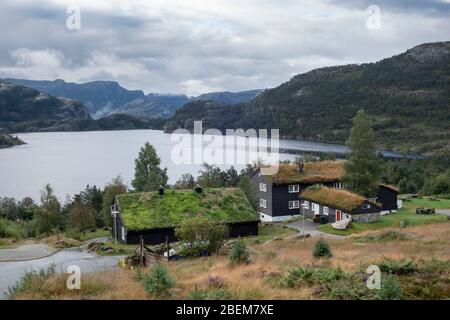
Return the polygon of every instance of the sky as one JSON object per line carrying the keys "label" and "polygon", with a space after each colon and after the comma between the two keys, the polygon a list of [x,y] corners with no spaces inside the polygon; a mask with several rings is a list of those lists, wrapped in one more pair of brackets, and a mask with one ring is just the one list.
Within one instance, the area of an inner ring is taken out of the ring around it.
{"label": "sky", "polygon": [[78,83],[96,80],[112,80],[129,89],[140,89],[146,92],[198,94],[215,91],[237,91],[278,86],[295,75],[320,67],[353,63],[373,62],[402,52],[421,43],[450,40],[450,0],[380,0],[376,1],[356,0],[160,0],[40,0],[0,0],[0,77],[48,80],[60,79]]}

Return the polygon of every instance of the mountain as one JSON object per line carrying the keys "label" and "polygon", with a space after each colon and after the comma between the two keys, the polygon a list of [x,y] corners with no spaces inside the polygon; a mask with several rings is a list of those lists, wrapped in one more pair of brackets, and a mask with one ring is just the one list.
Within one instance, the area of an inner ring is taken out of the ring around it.
{"label": "mountain", "polygon": [[24,144],[26,143],[22,141],[22,140],[15,136],[12,136],[8,134],[0,132],[0,149],[3,148],[19,145]]}
{"label": "mountain", "polygon": [[140,117],[151,118],[162,118],[166,119],[171,117],[177,109],[189,101],[188,97],[184,95],[155,94],[154,94],[149,94],[142,98],[139,98],[127,103],[112,111],[111,114],[128,114]]}
{"label": "mountain", "polygon": [[0,80],[0,132],[22,132],[45,131],[75,131],[98,130],[141,129],[161,129],[165,121],[160,119],[152,120],[141,119],[128,115],[112,115],[101,119],[93,120],[87,108],[80,101],[64,98],[51,96],[30,88]]}
{"label": "mountain", "polygon": [[221,92],[215,92],[203,94],[193,98],[190,100],[211,100],[227,104],[232,104],[243,103],[248,102],[253,99],[264,90],[260,89],[255,89],[257,90],[252,90],[237,92],[227,92],[229,91]]}
{"label": "mountain", "polygon": [[[322,68],[298,75],[278,87],[264,91],[251,101],[240,107],[242,111],[234,123],[228,123],[229,128],[278,128],[283,138],[342,143],[348,138],[352,120],[358,109],[363,108],[373,119],[376,140],[378,147],[396,151],[431,152],[450,147],[450,42],[440,42],[419,45],[401,54],[377,62],[358,65],[348,65]],[[178,126],[205,118],[212,124],[220,120],[222,113],[217,114],[214,106],[204,106],[198,114],[189,111],[187,105],[176,112],[170,126],[166,126],[167,131],[173,130]]]}
{"label": "mountain", "polygon": [[64,98],[56,98],[27,87],[21,86],[3,81],[0,81],[0,127],[8,129],[12,131],[22,131],[22,129],[29,131],[37,130],[40,128],[50,127],[58,123],[62,123],[75,120],[91,120],[90,114],[84,105],[78,101]]}
{"label": "mountain", "polygon": [[117,82],[109,81],[95,81],[79,84],[66,82],[63,80],[45,81],[41,81],[17,79],[5,79],[6,81],[35,89],[41,92],[54,96],[62,97],[79,100],[86,106],[95,119],[106,115],[115,109],[133,100],[145,97],[144,92],[140,90],[128,90],[120,86]]}
{"label": "mountain", "polygon": [[198,100],[196,101],[192,101],[186,104],[181,108],[177,110],[172,118],[168,120],[164,127],[164,132],[169,133],[173,132],[176,129],[181,128],[186,129],[192,132],[194,127],[194,121],[201,120],[203,128],[214,128],[218,129],[222,132],[229,128],[233,128],[235,123],[237,123],[244,113],[243,104],[228,105],[224,103],[210,100]]}

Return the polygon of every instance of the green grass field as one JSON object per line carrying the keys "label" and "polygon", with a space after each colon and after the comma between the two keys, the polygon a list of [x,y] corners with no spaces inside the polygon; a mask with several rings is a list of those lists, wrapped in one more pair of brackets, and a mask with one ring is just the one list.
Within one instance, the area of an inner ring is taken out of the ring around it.
{"label": "green grass field", "polygon": [[381,216],[379,221],[371,223],[362,223],[354,222],[351,227],[346,230],[334,230],[331,226],[331,224],[321,225],[317,229],[321,231],[332,234],[341,235],[348,235],[361,232],[368,230],[377,230],[389,227],[400,227],[400,221],[407,221],[410,226],[431,223],[447,222],[450,221],[446,215],[439,214],[425,215],[418,215],[414,212],[416,208],[423,207],[441,209],[450,209],[450,200],[446,199],[440,199],[437,201],[426,198],[416,198],[403,202],[403,208],[396,213],[389,215]]}

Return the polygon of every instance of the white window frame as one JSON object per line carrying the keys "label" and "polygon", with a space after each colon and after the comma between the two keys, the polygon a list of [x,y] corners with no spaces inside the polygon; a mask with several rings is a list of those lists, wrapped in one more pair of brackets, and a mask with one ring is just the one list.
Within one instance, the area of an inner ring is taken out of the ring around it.
{"label": "white window frame", "polygon": [[260,207],[265,208],[267,208],[267,200],[263,199],[260,199]]}
{"label": "white window frame", "polygon": [[369,204],[363,204],[362,207],[364,209],[370,209],[371,207],[371,205]]}
{"label": "white window frame", "polygon": [[378,202],[377,201],[377,198],[376,197],[374,198],[369,198],[369,202],[370,201],[374,203]]}
{"label": "white window frame", "polygon": [[267,184],[265,183],[260,183],[259,186],[259,190],[263,192],[267,192]]}
{"label": "white window frame", "polygon": [[341,182],[335,182],[334,184],[334,188],[337,189],[342,189],[344,188],[344,184]]}
{"label": "white window frame", "polygon": [[327,206],[323,206],[323,214],[327,216],[329,215],[329,208]]}
{"label": "white window frame", "polygon": [[289,192],[290,193],[298,193],[299,191],[299,185],[297,184],[292,184],[294,185],[290,185],[288,186]]}
{"label": "white window frame", "polygon": [[303,204],[305,209],[310,209],[310,205],[308,200],[307,202],[306,199]]}
{"label": "white window frame", "polygon": [[289,209],[299,209],[300,205],[300,204],[299,200],[292,200],[294,201],[289,201]]}
{"label": "white window frame", "polygon": [[311,210],[316,211],[315,208],[317,206],[319,206],[319,210],[320,210],[320,206],[319,205],[315,203],[311,203]]}

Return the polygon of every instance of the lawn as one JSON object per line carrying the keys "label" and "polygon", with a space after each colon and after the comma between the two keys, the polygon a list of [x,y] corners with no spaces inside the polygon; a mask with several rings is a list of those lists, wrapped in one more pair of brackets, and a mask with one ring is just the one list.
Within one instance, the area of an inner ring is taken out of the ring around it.
{"label": "lawn", "polygon": [[432,200],[428,198],[416,198],[409,201],[404,201],[404,207],[396,213],[389,215],[381,216],[379,221],[371,223],[363,223],[353,222],[351,227],[346,230],[334,230],[331,226],[331,224],[321,225],[317,229],[321,231],[332,234],[341,235],[348,235],[361,232],[368,230],[376,230],[389,227],[397,227],[400,225],[400,221],[407,222],[408,225],[418,225],[430,223],[448,222],[449,221],[446,215],[439,214],[425,215],[418,215],[415,213],[415,209],[421,207],[427,207],[441,209],[450,209],[450,200],[446,199]]}
{"label": "lawn", "polygon": [[258,237],[248,237],[249,242],[253,243],[258,242],[265,242],[271,240],[275,238],[284,238],[298,233],[298,231],[288,227],[280,223],[273,223],[269,224],[259,224]]}

